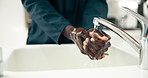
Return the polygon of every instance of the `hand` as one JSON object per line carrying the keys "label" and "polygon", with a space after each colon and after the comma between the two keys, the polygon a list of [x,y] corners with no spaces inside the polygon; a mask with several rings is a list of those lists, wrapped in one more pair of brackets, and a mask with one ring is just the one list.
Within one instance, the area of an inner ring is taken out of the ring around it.
{"label": "hand", "polygon": [[64,29],[63,34],[63,35],[71,40],[77,45],[81,52],[81,53],[86,54],[84,51],[83,46],[83,42],[88,36],[88,35],[86,30],[80,27],[79,28],[75,28],[72,26],[68,26]]}
{"label": "hand", "polygon": [[90,29],[86,32],[89,34],[90,38],[86,38],[83,43],[84,46],[83,47],[85,53],[87,53],[87,54],[90,58],[91,59],[98,59],[96,60],[104,58],[104,52],[106,52],[111,45],[109,41],[111,37],[104,32],[103,31],[95,30],[95,32],[93,28],[91,29]]}
{"label": "hand", "polygon": [[[110,45],[111,44],[106,42],[111,38],[105,33],[97,30],[93,32],[93,29],[91,29],[87,31],[85,29],[78,27],[80,28],[74,28],[74,27],[70,25],[68,26],[64,29],[63,34],[64,36],[70,39],[77,45],[81,52],[82,53],[88,55],[90,58],[91,59],[93,60],[94,58],[96,59],[100,59],[104,57],[102,57],[105,51],[107,51],[107,50]],[[103,34],[100,33],[104,33],[105,35],[104,37]]]}

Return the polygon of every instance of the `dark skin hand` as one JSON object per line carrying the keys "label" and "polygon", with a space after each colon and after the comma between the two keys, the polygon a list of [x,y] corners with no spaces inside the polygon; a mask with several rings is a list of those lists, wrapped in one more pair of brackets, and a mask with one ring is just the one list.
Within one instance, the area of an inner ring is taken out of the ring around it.
{"label": "dark skin hand", "polygon": [[88,52],[90,55],[88,56],[92,59],[98,59],[96,60],[101,59],[105,57],[104,55],[104,51],[105,53],[111,45],[109,41],[111,38],[111,37],[104,32],[103,31],[95,30],[95,32],[93,28],[92,28],[88,30],[87,33],[88,35],[89,33],[90,38],[86,38],[85,41],[83,41],[84,46],[83,44],[84,51],[85,49],[87,53]]}
{"label": "dark skin hand", "polygon": [[74,42],[78,47],[82,53],[89,56],[91,60],[98,59],[96,60],[104,58],[104,52],[106,52],[111,45],[109,41],[107,40],[110,40],[110,36],[105,33],[105,32],[97,30],[93,31],[95,30],[92,28],[87,31],[84,29],[80,27],[78,28],[74,28],[74,27],[70,25],[68,26],[64,29],[64,30],[62,34],[66,37]]}

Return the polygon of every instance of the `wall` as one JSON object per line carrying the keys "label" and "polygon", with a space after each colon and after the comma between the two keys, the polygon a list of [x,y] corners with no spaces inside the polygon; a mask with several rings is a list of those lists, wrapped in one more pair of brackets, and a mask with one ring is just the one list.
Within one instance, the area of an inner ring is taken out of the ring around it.
{"label": "wall", "polygon": [[124,28],[125,28],[129,29],[127,28],[132,29],[130,28],[135,29],[137,26],[137,20],[135,18],[124,11],[123,11],[122,7],[125,6],[123,7],[127,7],[135,11],[136,12],[137,12],[138,6],[138,4],[140,0],[107,0],[108,2],[109,9],[108,16],[108,17],[113,18],[115,18],[117,22],[116,24],[121,27]]}
{"label": "wall", "polygon": [[23,7],[21,3],[21,0],[0,0],[0,45],[25,45],[26,39],[26,33],[25,24],[24,11]]}
{"label": "wall", "polygon": [[[25,22],[25,18],[24,9],[21,3],[21,0],[0,0],[0,45],[25,45],[26,41],[27,34],[27,30],[25,28],[26,26]],[[119,0],[112,0],[107,0],[109,4],[109,11],[108,16],[111,17],[119,18],[120,16],[121,11],[119,10],[122,9],[117,7],[118,5]],[[126,24],[126,26],[131,26],[131,24],[132,24],[133,26],[135,21],[132,21],[132,23],[131,22],[131,20],[130,18]],[[121,1],[127,1],[125,0],[120,0]],[[137,1],[139,0],[135,0],[133,1]],[[129,0],[131,1],[133,0]]]}

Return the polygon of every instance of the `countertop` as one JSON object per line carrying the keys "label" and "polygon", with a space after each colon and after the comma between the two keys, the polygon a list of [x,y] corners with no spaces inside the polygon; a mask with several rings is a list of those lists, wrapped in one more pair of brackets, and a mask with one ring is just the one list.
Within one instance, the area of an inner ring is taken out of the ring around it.
{"label": "countertop", "polygon": [[4,72],[4,76],[0,78],[148,78],[148,72],[147,70],[143,70],[139,69],[138,65],[134,65],[136,66],[129,66],[117,67],[113,67],[97,68],[82,69],[78,69],[64,70],[56,70],[44,71],[40,71],[24,72],[16,72],[6,71]]}

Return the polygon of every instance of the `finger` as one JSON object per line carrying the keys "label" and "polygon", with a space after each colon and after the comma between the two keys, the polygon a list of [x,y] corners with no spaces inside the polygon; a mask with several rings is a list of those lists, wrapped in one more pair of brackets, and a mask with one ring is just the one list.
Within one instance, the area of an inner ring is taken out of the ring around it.
{"label": "finger", "polygon": [[83,49],[86,49],[87,45],[86,39],[84,42],[83,40]]}
{"label": "finger", "polygon": [[105,57],[104,53],[106,52],[111,45],[110,42],[105,45],[105,42],[103,40],[99,40],[100,42],[99,47],[100,45],[100,49],[96,52],[98,52],[95,57],[97,59],[101,59]]}
{"label": "finger", "polygon": [[111,46],[110,42],[108,43],[104,46],[104,52],[107,52],[109,47]]}
{"label": "finger", "polygon": [[88,37],[87,32],[85,29],[79,27],[78,29],[77,27],[77,31],[80,36],[85,39],[86,38]]}
{"label": "finger", "polygon": [[101,40],[108,40],[109,38],[105,36],[99,35],[98,33],[90,32],[89,35],[93,38],[97,38]]}
{"label": "finger", "polygon": [[[93,38],[91,38],[91,41],[92,41],[93,45],[91,44],[93,46],[91,50],[91,47],[89,48],[92,53],[94,49],[95,50],[95,57],[96,59],[102,59],[102,58],[105,58],[103,57],[104,56],[104,53],[105,51],[104,51],[105,42],[103,40],[96,40],[96,41]],[[108,48],[105,49],[106,51]],[[92,49],[93,49],[93,50]],[[96,49],[96,50],[95,50]]]}
{"label": "finger", "polygon": [[76,27],[72,32],[71,37],[74,42],[76,39]]}
{"label": "finger", "polygon": [[98,47],[101,48],[103,48],[105,45],[105,41],[101,40],[97,40],[96,42]]}
{"label": "finger", "polygon": [[79,33],[76,33],[76,37],[75,37],[77,41],[81,44],[82,44],[85,39],[81,37],[80,33],[81,35],[81,32],[77,32]]}
{"label": "finger", "polygon": [[96,59],[100,59],[104,58],[109,55],[108,53],[104,53],[103,55]]}
{"label": "finger", "polygon": [[86,41],[85,40],[83,44],[88,46],[88,47],[91,53],[92,52],[95,56],[96,52],[96,49],[98,49],[94,47],[97,46],[93,44],[91,40],[92,39],[88,39],[88,37]]}
{"label": "finger", "polygon": [[83,45],[87,45],[88,44],[89,38],[86,38],[83,43]]}
{"label": "finger", "polygon": [[97,52],[99,53],[95,56],[96,59],[100,59],[104,58],[105,55],[109,55],[105,53],[107,51],[111,44],[110,45],[110,41],[109,43],[105,45],[105,46],[100,49],[101,50]]}
{"label": "finger", "polygon": [[92,37],[88,42],[88,44],[87,44],[89,47],[90,51],[94,54],[96,54],[96,52],[98,48],[96,44],[95,45],[95,41]]}
{"label": "finger", "polygon": [[77,39],[77,35],[78,36],[76,28],[72,31],[72,35],[71,33],[70,35],[74,43],[77,45],[81,52],[83,52],[84,51],[81,44],[83,43],[80,41],[82,39]]}
{"label": "finger", "polygon": [[[76,36],[76,41],[79,48],[84,55],[84,52],[82,51],[84,51],[83,47],[83,43],[84,39],[80,36],[80,33],[77,33]],[[86,54],[86,53],[85,52],[85,54]]]}
{"label": "finger", "polygon": [[110,39],[107,40],[110,40],[112,38],[110,36],[103,31],[101,31],[101,32]]}
{"label": "finger", "polygon": [[[108,40],[107,37],[110,38],[112,38],[110,36],[103,31],[96,30],[94,31],[93,29],[89,29],[91,30],[88,30],[90,36],[91,36],[92,38],[93,34],[97,34],[93,36],[96,38],[100,38],[102,40]],[[101,37],[96,37],[99,36]]]}
{"label": "finger", "polygon": [[109,41],[105,46],[104,48],[107,48],[111,46],[111,43]]}
{"label": "finger", "polygon": [[106,47],[105,49],[104,47],[104,52],[107,52],[109,48],[110,47]]}
{"label": "finger", "polygon": [[101,55],[99,55],[97,56],[94,57],[98,60],[101,59]]}
{"label": "finger", "polygon": [[93,36],[93,33],[96,33],[100,35],[101,36],[103,36],[103,34],[98,30],[93,31],[95,30],[91,31],[89,31],[89,33],[90,37],[92,33]]}
{"label": "finger", "polygon": [[104,54],[103,56],[101,56],[95,59],[99,60],[106,57]]}
{"label": "finger", "polygon": [[104,48],[104,52],[107,52],[108,50],[108,48]]}
{"label": "finger", "polygon": [[96,56],[94,57],[97,59],[102,59],[104,57],[104,53],[103,50],[100,50]]}
{"label": "finger", "polygon": [[94,56],[90,51],[88,47],[86,45],[86,48],[84,50],[91,60],[94,60]]}
{"label": "finger", "polygon": [[86,39],[83,43],[84,46],[83,47],[86,52],[87,54],[88,52],[88,56],[92,58],[95,56],[95,52],[94,49],[90,48],[90,44],[88,43],[90,43],[90,39],[88,38],[86,38]]}
{"label": "finger", "polygon": [[90,38],[86,31],[82,31],[81,33],[81,37],[85,39],[88,38]]}
{"label": "finger", "polygon": [[75,40],[80,49],[83,50],[83,41],[86,39],[82,38],[82,35],[81,35],[83,31],[86,32],[86,30],[82,28],[76,28],[75,32],[77,32],[73,34]]}
{"label": "finger", "polygon": [[104,48],[105,44],[105,41],[101,40],[96,40],[91,42],[92,44],[91,45],[95,51],[95,55],[101,54],[100,50],[103,48]]}
{"label": "finger", "polygon": [[95,39],[96,38],[92,38],[90,39],[93,47],[97,50],[99,49],[97,48],[104,46],[105,42],[106,41]]}
{"label": "finger", "polygon": [[102,40],[98,40],[98,49],[95,57],[98,58],[104,54],[104,52],[105,42]]}
{"label": "finger", "polygon": [[97,58],[95,59],[97,60],[101,60],[99,59],[105,58],[105,56],[101,56]]}

